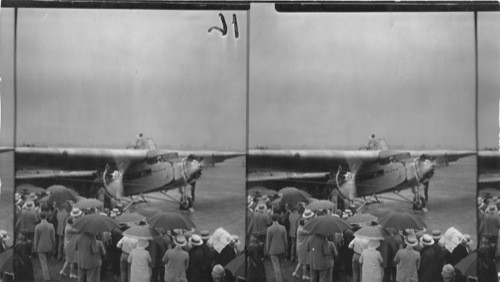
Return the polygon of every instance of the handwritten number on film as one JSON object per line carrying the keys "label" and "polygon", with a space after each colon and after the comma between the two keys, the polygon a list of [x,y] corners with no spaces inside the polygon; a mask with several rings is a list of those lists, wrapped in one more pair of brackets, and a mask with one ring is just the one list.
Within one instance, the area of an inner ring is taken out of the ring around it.
{"label": "handwritten number on film", "polygon": [[[215,30],[221,32],[222,36],[226,36],[227,34],[227,26],[224,15],[221,13],[219,13],[219,16],[222,24],[222,28],[215,26],[210,27],[208,31],[210,33]],[[234,30],[235,38],[238,38],[239,36],[238,26],[237,22],[237,18],[235,14],[233,14],[233,18],[232,25],[234,26]]]}

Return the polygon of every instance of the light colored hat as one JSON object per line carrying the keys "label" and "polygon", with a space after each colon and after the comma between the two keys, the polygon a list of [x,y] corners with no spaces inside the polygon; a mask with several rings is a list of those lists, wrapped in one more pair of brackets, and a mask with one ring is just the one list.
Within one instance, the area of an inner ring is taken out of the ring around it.
{"label": "light colored hat", "polygon": [[224,278],[225,274],[224,266],[223,268],[222,265],[218,264],[214,266],[212,270],[212,278]]}
{"label": "light colored hat", "polygon": [[343,214],[342,217],[343,219],[347,219],[350,217],[346,214]]}
{"label": "light colored hat", "polygon": [[443,278],[451,278],[455,277],[455,271],[452,265],[450,264],[446,264],[445,266],[444,264],[441,274]]}
{"label": "light colored hat", "polygon": [[74,207],[71,212],[70,215],[72,217],[77,217],[82,215],[83,213],[78,207]]}
{"label": "light colored hat", "polygon": [[191,245],[195,246],[199,246],[203,244],[203,242],[200,236],[196,234],[195,234],[191,236],[189,240],[191,244]]}
{"label": "light colored hat", "polygon": [[8,235],[8,232],[5,230],[0,230],[0,236],[4,239],[2,240],[8,241],[10,239]]}
{"label": "light colored hat", "polygon": [[354,215],[353,214],[353,213],[350,209],[346,209],[345,211],[344,209],[344,213],[349,215],[350,216]]}
{"label": "light colored hat", "polygon": [[310,219],[310,218],[314,217],[314,213],[311,210],[307,209],[306,209],[303,214],[302,217],[306,219]]}
{"label": "light colored hat", "polygon": [[404,238],[404,242],[409,246],[413,247],[417,245],[418,243],[417,238],[415,237],[416,236],[411,234],[409,235]]}
{"label": "light colored hat", "polygon": [[202,230],[200,234],[201,239],[204,240],[208,240],[210,237],[210,232],[207,230]]}
{"label": "light colored hat", "polygon": [[136,246],[138,247],[136,248],[142,248],[144,249],[149,246],[149,244],[148,240],[140,239],[139,239]]}
{"label": "light colored hat", "polygon": [[113,219],[117,217],[117,214],[113,212],[110,213],[110,218],[114,218]]}
{"label": "light colored hat", "polygon": [[231,235],[233,240],[234,240],[234,244],[237,246],[239,246],[241,243],[240,239],[239,241],[239,236],[234,234]]}
{"label": "light colored hat", "polygon": [[442,237],[441,230],[433,230],[432,233],[432,237],[434,240],[438,240]]}
{"label": "light colored hat", "polygon": [[432,235],[426,234],[425,234],[420,238],[422,239],[420,239],[423,246],[430,246],[434,244],[434,239],[430,236]]}
{"label": "light colored hat", "polygon": [[265,203],[270,201],[269,197],[266,195],[265,194],[262,198],[262,201]]}
{"label": "light colored hat", "polygon": [[178,246],[182,247],[187,245],[187,242],[184,236],[182,235],[178,235],[174,237],[174,244]]}

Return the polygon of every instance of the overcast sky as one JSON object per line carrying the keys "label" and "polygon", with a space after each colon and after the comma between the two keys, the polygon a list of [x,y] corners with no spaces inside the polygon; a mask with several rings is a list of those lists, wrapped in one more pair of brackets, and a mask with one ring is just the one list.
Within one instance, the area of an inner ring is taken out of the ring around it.
{"label": "overcast sky", "polygon": [[236,40],[231,24],[233,11],[223,12],[229,27],[228,35],[224,37],[218,31],[207,33],[211,26],[222,26],[217,11],[95,10],[35,9],[20,9],[18,21],[18,101],[17,144],[30,143],[52,146],[58,145],[73,146],[125,146],[134,142],[138,132],[155,139],[158,144],[171,148],[216,149],[244,150],[246,137],[246,88],[247,75],[246,12],[236,12],[240,35]]}
{"label": "overcast sky", "polygon": [[356,149],[365,143],[368,136],[373,133],[386,140],[390,144],[412,148],[424,146],[428,148],[475,149],[474,36],[473,13],[291,13],[285,14],[277,13],[272,5],[252,5],[250,23],[250,119],[249,126],[250,146],[290,147],[331,148],[339,147]]}
{"label": "overcast sky", "polygon": [[0,146],[12,146],[14,141],[14,101],[13,90],[14,92],[13,75],[13,52],[14,48],[13,41],[14,34],[13,9],[4,9],[2,8],[0,12],[0,74],[1,80],[0,84],[1,106],[1,119]]}
{"label": "overcast sky", "polygon": [[499,110],[500,86],[500,13],[490,13],[479,13],[478,20],[479,65],[479,77],[478,122],[478,137],[479,149],[499,147]]}

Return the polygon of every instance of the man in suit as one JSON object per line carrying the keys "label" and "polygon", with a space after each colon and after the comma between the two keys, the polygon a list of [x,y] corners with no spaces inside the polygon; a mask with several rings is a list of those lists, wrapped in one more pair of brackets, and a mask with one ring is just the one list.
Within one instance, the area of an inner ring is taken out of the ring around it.
{"label": "man in suit", "polygon": [[314,234],[310,236],[307,242],[307,249],[310,253],[310,258],[311,280],[315,282],[318,281],[333,281],[333,275],[334,259],[337,254],[334,244],[330,244],[324,235],[318,234]]}
{"label": "man in suit", "polygon": [[250,218],[248,227],[247,234],[257,234],[259,239],[263,242],[267,241],[266,240],[265,238],[268,226],[269,226],[269,215],[267,211],[266,205],[263,203],[259,203],[261,204],[258,204],[252,217]]}
{"label": "man in suit", "polygon": [[20,214],[16,223],[15,230],[15,234],[18,234],[22,232],[26,234],[27,239],[33,242],[34,238],[35,227],[39,221],[39,217],[37,211],[36,213],[34,202],[31,200],[27,200],[24,204],[22,208],[21,214]]}
{"label": "man in suit", "polygon": [[266,239],[266,254],[270,255],[274,270],[277,282],[283,282],[282,276],[281,267],[281,260],[284,255],[286,251],[287,244],[287,233],[285,227],[278,223],[279,215],[274,213],[272,216],[272,225],[267,228]]}
{"label": "man in suit", "polygon": [[41,222],[36,225],[34,235],[34,249],[38,255],[42,269],[43,277],[45,281],[50,281],[50,274],[48,266],[47,260],[50,256],[54,250],[56,246],[55,241],[55,230],[52,224],[47,221],[47,212],[41,212],[40,216]]}
{"label": "man in suit", "polygon": [[82,282],[87,281],[87,282],[100,281],[100,268],[102,264],[101,256],[99,250],[96,239],[93,234],[85,232],[80,234],[77,239],[76,248],[78,251],[78,282]]}

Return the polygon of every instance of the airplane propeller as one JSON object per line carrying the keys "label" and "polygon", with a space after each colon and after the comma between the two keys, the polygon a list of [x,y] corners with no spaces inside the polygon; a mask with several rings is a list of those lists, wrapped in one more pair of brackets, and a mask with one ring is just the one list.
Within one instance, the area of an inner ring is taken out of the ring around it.
{"label": "airplane propeller", "polygon": [[106,167],[103,173],[103,183],[106,190],[115,200],[120,201],[123,195],[124,195],[124,191],[123,176],[125,172],[129,165],[129,162],[121,162],[118,166],[116,170],[113,170],[110,174],[110,166],[106,164]]}
{"label": "airplane propeller", "polygon": [[361,166],[355,163],[350,166],[350,170],[344,170],[340,165],[335,178],[337,186],[341,196],[349,200],[353,205],[354,201],[355,196],[356,198],[357,192],[356,179],[356,175],[358,171]]}

